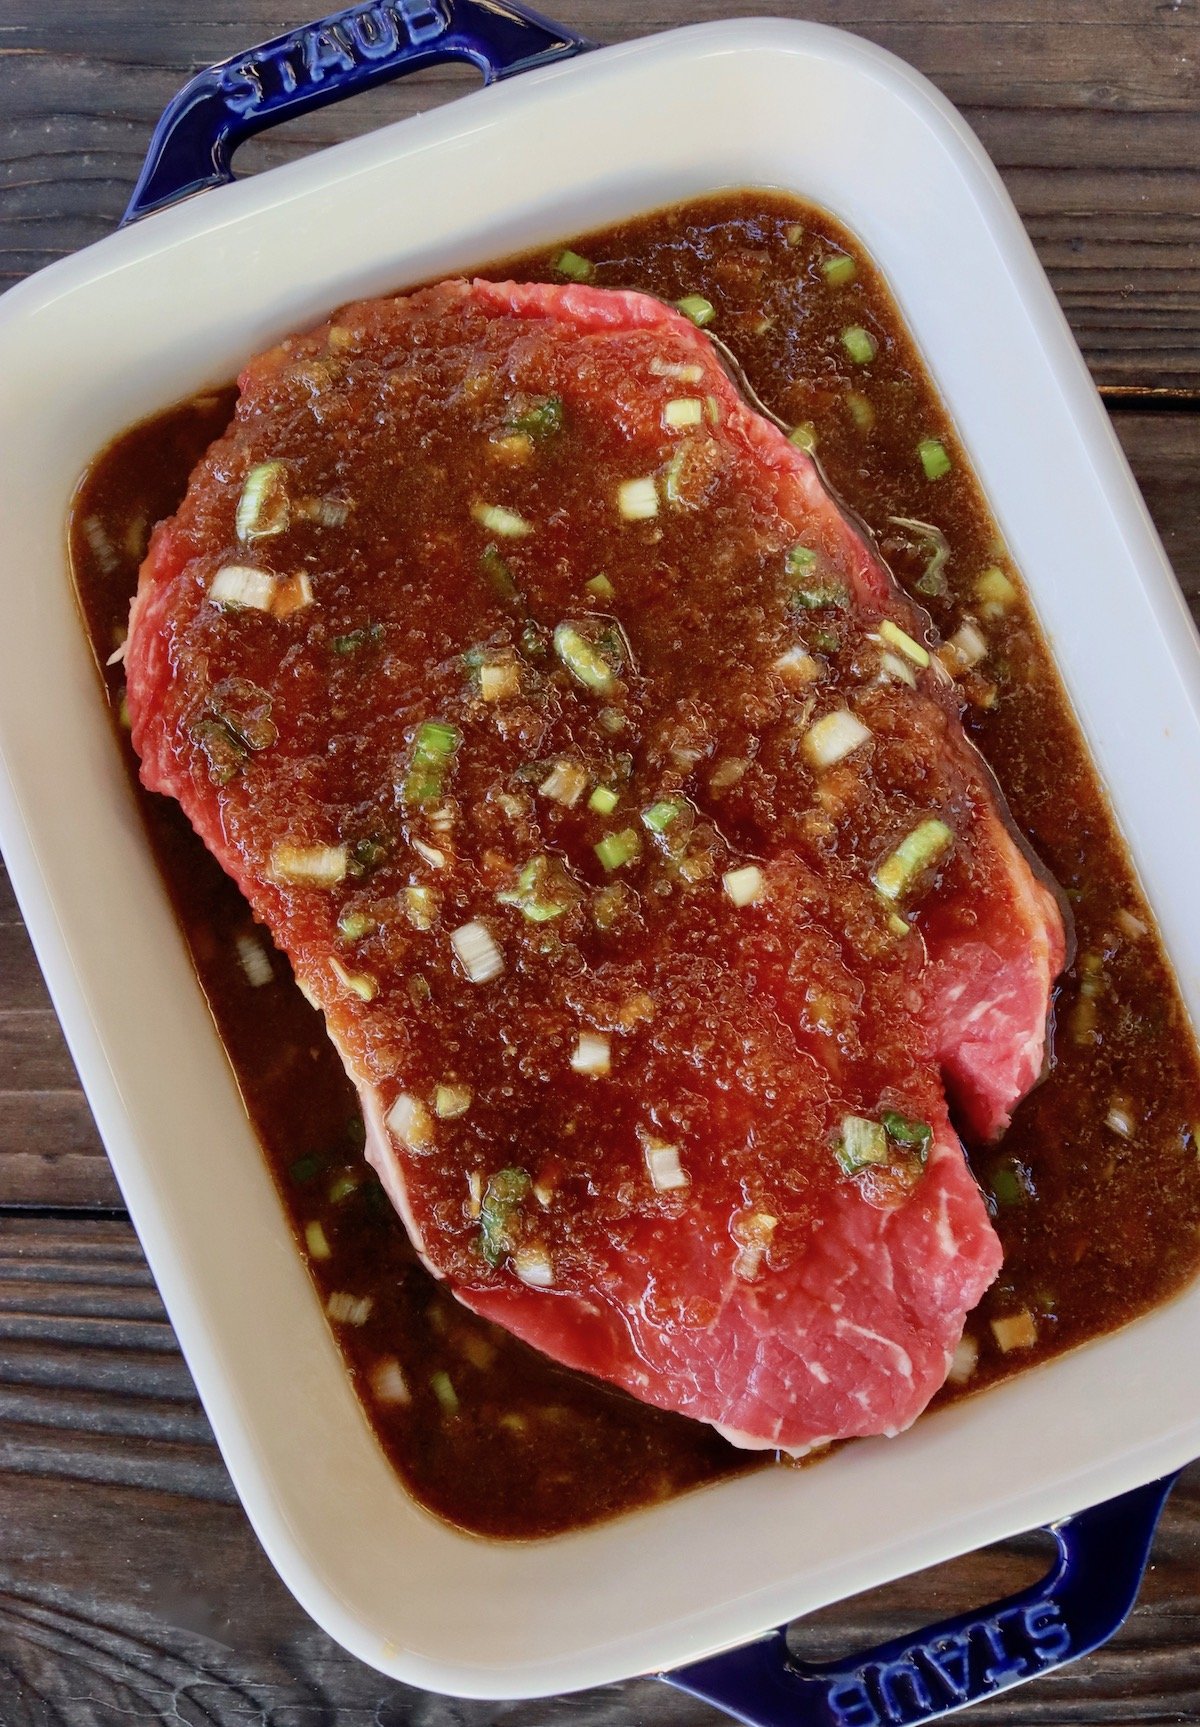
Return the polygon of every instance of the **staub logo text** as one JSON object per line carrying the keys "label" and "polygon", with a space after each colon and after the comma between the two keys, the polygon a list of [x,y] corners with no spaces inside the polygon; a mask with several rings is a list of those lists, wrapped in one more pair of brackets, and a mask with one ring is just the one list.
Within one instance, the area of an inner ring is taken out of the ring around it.
{"label": "staub logo text", "polygon": [[1003,1610],[992,1620],[979,1622],[924,1644],[915,1644],[902,1658],[888,1662],[870,1661],[839,1679],[828,1692],[829,1713],[840,1727],[904,1727],[928,1719],[930,1715],[1001,1689],[1062,1659],[1071,1649],[1071,1636],[1056,1602],[1044,1600],[1032,1605]]}
{"label": "staub logo text", "polygon": [[258,51],[230,64],[222,73],[221,88],[230,107],[239,114],[249,115],[266,101],[320,85],[332,77],[390,59],[404,47],[418,47],[440,38],[449,25],[437,0],[378,0],[336,20],[299,29],[266,52]]}

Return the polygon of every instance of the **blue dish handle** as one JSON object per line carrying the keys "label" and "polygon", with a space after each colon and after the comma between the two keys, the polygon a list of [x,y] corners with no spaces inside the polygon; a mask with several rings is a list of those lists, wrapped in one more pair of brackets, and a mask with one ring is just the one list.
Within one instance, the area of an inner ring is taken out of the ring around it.
{"label": "blue dish handle", "polygon": [[176,95],[162,115],[121,225],[234,178],[230,161],[239,144],[259,131],[422,67],[453,59],[475,63],[488,83],[594,48],[592,41],[508,0],[365,0],[202,70]]}
{"label": "blue dish handle", "polygon": [[1161,1509],[1176,1478],[1173,1474],[1051,1526],[1059,1554],[1048,1575],[1035,1585],[980,1610],[954,1617],[841,1661],[814,1665],[789,1654],[783,1627],[741,1648],[662,1674],[667,1683],[715,1705],[750,1727],[915,1727],[1047,1672],[1102,1645],[1118,1630],[1134,1604]]}

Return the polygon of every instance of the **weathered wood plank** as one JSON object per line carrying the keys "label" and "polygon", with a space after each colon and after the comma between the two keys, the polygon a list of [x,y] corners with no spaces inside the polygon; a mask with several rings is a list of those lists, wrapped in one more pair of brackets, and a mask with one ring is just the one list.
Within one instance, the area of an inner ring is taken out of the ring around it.
{"label": "weathered wood plank", "polygon": [[[1200,82],[1196,77],[1197,0],[1097,0],[1057,17],[1036,0],[958,5],[942,0],[915,9],[860,0],[848,7],[833,0],[784,0],[773,10],[842,25],[889,47],[929,74],[966,112],[1004,173],[1098,379],[1200,386],[1200,284],[1188,258],[1200,244]],[[280,13],[263,0],[215,5],[184,21],[165,8],[142,9],[125,0],[74,10],[16,0],[0,34],[0,281],[11,280],[108,232],[119,216],[157,114],[191,70],[304,19],[305,10]],[[262,166],[449,99],[473,76],[439,70],[315,115],[249,147],[242,160]],[[701,0],[643,8],[603,0],[560,0],[561,18],[606,43],[683,22],[758,14],[758,0]]]}
{"label": "weathered wood plank", "polygon": [[[549,1702],[500,1706],[435,1700],[383,1679],[342,1653],[300,1612],[274,1577],[240,1512],[129,1225],[81,1219],[53,1224],[0,1219],[0,1667],[10,1676],[0,1707],[4,1727],[109,1727],[127,1716],[245,1726],[245,1722],[358,1724],[420,1722],[425,1727],[637,1722],[640,1727],[716,1722],[716,1714],[645,1680]],[[1193,1467],[1169,1504],[1140,1609],[1109,1649],[980,1712],[995,1727],[1026,1723],[1165,1722],[1198,1718],[1200,1675],[1193,1653],[1200,1634],[1200,1466]],[[795,1634],[806,1657],[822,1660],[988,1600],[1030,1581],[1044,1566],[1044,1544],[1025,1537],[814,1614]]]}

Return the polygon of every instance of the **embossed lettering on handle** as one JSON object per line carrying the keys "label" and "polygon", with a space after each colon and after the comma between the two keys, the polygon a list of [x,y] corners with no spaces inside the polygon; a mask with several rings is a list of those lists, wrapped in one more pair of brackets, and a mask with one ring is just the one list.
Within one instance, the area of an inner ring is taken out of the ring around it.
{"label": "embossed lettering on handle", "polygon": [[749,1727],[915,1727],[1049,1671],[1100,1646],[1118,1630],[1134,1604],[1161,1509],[1175,1479],[1174,1474],[1051,1527],[1059,1550],[1054,1566],[1041,1582],[989,1607],[945,1621],[843,1661],[821,1664],[802,1662],[789,1654],[783,1628],[742,1648],[661,1675],[668,1683],[723,1708]]}
{"label": "embossed lettering on handle", "polygon": [[289,32],[202,71],[185,86],[163,112],[123,221],[128,222],[187,196],[231,181],[233,152],[248,137],[271,126],[422,67],[453,59],[475,63],[488,83],[577,54],[595,44],[510,0],[361,0],[359,4]]}

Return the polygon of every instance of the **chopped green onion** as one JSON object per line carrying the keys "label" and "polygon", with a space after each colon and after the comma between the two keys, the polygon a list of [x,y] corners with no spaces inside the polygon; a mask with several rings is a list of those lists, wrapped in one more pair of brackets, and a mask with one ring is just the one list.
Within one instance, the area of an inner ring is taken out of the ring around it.
{"label": "chopped green onion", "polygon": [[235,937],[235,949],[240,965],[248,983],[253,988],[265,987],[274,981],[274,971],[268,951],[256,936],[244,933]]}
{"label": "chopped green onion", "polygon": [[243,541],[273,536],[285,531],[289,524],[290,512],[284,465],[277,460],[254,465],[248,472],[236,507],[235,528],[237,538]]}
{"label": "chopped green onion", "polygon": [[843,346],[852,361],[857,364],[866,364],[873,360],[877,352],[877,343],[874,337],[862,326],[851,326],[844,330],[841,337]]}
{"label": "chopped green onion", "polygon": [[500,1170],[489,1178],[480,1206],[480,1234],[483,1257],[492,1268],[499,1267],[518,1244],[519,1236],[516,1230],[520,1209],[531,1188],[531,1178],[525,1170],[510,1167]]}
{"label": "chopped green onion", "polygon": [[295,507],[298,517],[325,527],[341,527],[348,520],[352,506],[350,501],[334,497],[317,496],[298,499]]}
{"label": "chopped green onion", "polygon": [[478,920],[473,920],[452,932],[450,940],[453,951],[469,981],[478,984],[491,981],[504,970],[504,959],[501,950],[485,924]]}
{"label": "chopped green onion", "polygon": [[347,873],[349,858],[346,846],[300,845],[281,840],[273,846],[270,859],[269,872],[274,880],[292,885],[320,887],[330,887],[341,881]]}
{"label": "chopped green onion", "polygon": [[470,1106],[473,1094],[471,1088],[463,1084],[455,1083],[442,1083],[436,1087],[434,1105],[435,1113],[439,1119],[456,1119],[466,1113]]}
{"label": "chopped green onion", "polygon": [[358,1298],[344,1291],[335,1291],[330,1294],[326,1307],[326,1312],[329,1318],[336,1323],[348,1324],[357,1327],[365,1324],[373,1309],[374,1301],[370,1296]]}
{"label": "chopped green onion", "polygon": [[400,1093],[385,1115],[385,1126],[399,1141],[410,1149],[419,1150],[430,1147],[434,1142],[433,1127],[426,1107],[420,1100],[407,1093]]}
{"label": "chopped green onion", "polygon": [[358,1190],[359,1180],[357,1174],[344,1172],[335,1179],[328,1191],[328,1197],[331,1203],[340,1204]]}
{"label": "chopped green onion", "polygon": [[586,1032],[579,1034],[576,1047],[570,1059],[570,1065],[574,1072],[596,1076],[605,1076],[611,1071],[611,1047],[609,1038]]}
{"label": "chopped green onion", "polygon": [[852,391],[847,393],[846,402],[855,425],[861,432],[869,432],[874,426],[876,417],[875,410],[869,399],[864,394]]}
{"label": "chopped green onion", "polygon": [[275,617],[282,619],[313,603],[314,597],[310,576],[306,571],[301,571],[283,579],[278,583],[272,604],[272,612]]}
{"label": "chopped green onion", "polygon": [[804,226],[800,223],[793,223],[786,229],[784,238],[787,244],[793,247],[799,246],[803,241],[805,234]]}
{"label": "chopped green onion", "polygon": [[616,807],[619,800],[619,793],[614,789],[603,786],[597,786],[588,799],[588,807],[595,812],[602,815],[610,815]]}
{"label": "chopped green onion", "polygon": [[378,992],[378,984],[374,977],[366,973],[352,973],[345,968],[335,956],[329,960],[330,968],[338,982],[346,989],[365,1002],[373,1000]]}
{"label": "chopped green onion", "polygon": [[308,1155],[297,1160],[290,1165],[289,1174],[294,1181],[299,1184],[306,1184],[320,1171],[326,1161],[318,1155]]}
{"label": "chopped green onion", "polygon": [[390,1356],[380,1361],[371,1372],[370,1380],[372,1392],[380,1403],[394,1405],[408,1405],[411,1401],[411,1394],[399,1362]]}
{"label": "chopped green onion", "polygon": [[645,1161],[652,1185],[659,1192],[671,1192],[689,1186],[689,1178],[681,1164],[678,1147],[643,1136]]}
{"label": "chopped green onion", "polygon": [[594,267],[589,260],[571,249],[563,249],[553,261],[552,267],[557,273],[577,282],[588,280],[593,275]]}
{"label": "chopped green onion", "polygon": [[431,929],[436,918],[439,902],[437,893],[427,885],[409,885],[404,890],[405,913],[410,923],[419,931],[425,932]]}
{"label": "chopped green onion", "polygon": [[645,476],[620,483],[617,494],[618,511],[626,520],[642,520],[654,518],[658,513],[658,496],[654,476]]}
{"label": "chopped green onion", "polygon": [[845,1175],[853,1175],[871,1165],[886,1165],[889,1159],[886,1130],[880,1123],[849,1113],[843,1118],[841,1136],[835,1151],[837,1162]]}
{"label": "chopped green onion", "polygon": [[953,1384],[965,1384],[974,1374],[978,1362],[979,1348],[978,1342],[969,1335],[963,1335],[954,1351],[947,1377]]}
{"label": "chopped green onion", "polygon": [[333,1254],[322,1224],[318,1219],[307,1224],[305,1231],[306,1246],[310,1257],[315,1260],[328,1260]]}
{"label": "chopped green onion", "polygon": [[1035,1319],[1029,1309],[1022,1309],[1016,1313],[991,1320],[990,1325],[995,1341],[1002,1352],[1007,1353],[1015,1349],[1032,1347],[1037,1341],[1037,1328]]}
{"label": "chopped green onion", "polygon": [[1011,1156],[998,1162],[992,1169],[989,1176],[989,1185],[998,1204],[1005,1207],[1013,1207],[1024,1203],[1031,1196],[1032,1186],[1028,1172],[1020,1161]]}
{"label": "chopped green onion", "polygon": [[856,750],[871,738],[871,730],[846,708],[839,708],[831,711],[809,728],[803,739],[803,746],[812,763],[819,768],[826,768],[835,764]]}
{"label": "chopped green onion", "polygon": [[367,644],[376,645],[382,638],[384,633],[382,624],[374,623],[369,626],[360,627],[345,634],[334,636],[330,643],[331,650],[340,656],[350,655]]}
{"label": "chopped green onion", "polygon": [[532,533],[532,525],[517,513],[504,506],[480,502],[471,506],[471,513],[475,521],[488,532],[496,534],[499,538],[520,538]]}
{"label": "chopped green onion", "polygon": [[1114,1099],[1105,1118],[1104,1125],[1119,1136],[1127,1139],[1132,1137],[1135,1129],[1135,1122],[1127,1103],[1120,1099]]}
{"label": "chopped green onion", "polygon": [[497,702],[519,696],[521,689],[519,668],[513,660],[484,663],[479,667],[479,687],[481,698],[487,702]]}
{"label": "chopped green onion", "polygon": [[843,605],[847,596],[841,585],[819,574],[819,555],[811,548],[797,543],[787,551],[785,566],[788,576],[795,582],[789,593],[789,601],[795,606],[805,610],[817,609],[832,605]]}
{"label": "chopped green onion", "polygon": [[616,685],[616,673],[614,668],[582,634],[571,623],[559,623],[554,632],[554,645],[560,661],[580,684],[600,694],[608,694]]}
{"label": "chopped green onion", "polygon": [[918,445],[918,453],[926,479],[932,481],[942,477],[951,471],[952,462],[942,442],[933,438],[925,438]]}
{"label": "chopped green onion", "polygon": [[506,423],[506,430],[511,433],[524,435],[540,440],[556,435],[564,428],[563,401],[558,397],[549,397]]}
{"label": "chopped green onion", "polygon": [[912,667],[908,662],[895,654],[886,651],[880,655],[881,668],[886,677],[892,681],[901,682],[914,689],[917,687],[917,679]]}
{"label": "chopped green onion", "polygon": [[662,417],[663,425],[669,429],[680,429],[694,427],[703,423],[704,413],[704,401],[698,397],[680,397],[668,401],[663,408]]}
{"label": "chopped green onion", "polygon": [[940,819],[930,818],[919,824],[879,866],[872,877],[875,888],[889,901],[897,901],[903,897],[921,873],[941,858],[953,841],[953,831]]}
{"label": "chopped green onion", "polygon": [[545,1248],[537,1244],[516,1249],[512,1255],[512,1269],[520,1280],[531,1288],[551,1288],[555,1281],[553,1264],[549,1254]]}
{"label": "chopped green onion", "polygon": [[932,1126],[927,1122],[908,1118],[894,1110],[884,1110],[881,1117],[882,1124],[889,1138],[898,1144],[915,1152],[920,1163],[925,1164],[932,1141]]}
{"label": "chopped green onion", "polygon": [[664,800],[655,803],[642,811],[641,818],[644,826],[656,834],[662,834],[682,814],[683,806],[677,801]]}
{"label": "chopped green onion", "polygon": [[276,589],[276,577],[249,565],[227,564],[218,569],[209,585],[207,596],[212,603],[228,610],[252,609],[267,612],[272,610]]}
{"label": "chopped green onion", "polygon": [[974,585],[976,595],[988,611],[1001,612],[1017,600],[1017,591],[1013,583],[999,567],[991,567],[981,572]]}
{"label": "chopped green onion", "polygon": [[676,308],[698,327],[703,328],[712,323],[715,317],[715,310],[709,299],[697,294],[686,296],[675,302]]}
{"label": "chopped green onion", "polygon": [[443,1370],[438,1370],[430,1376],[430,1385],[443,1413],[450,1416],[456,1415],[460,1407],[460,1402],[449,1375]]}
{"label": "chopped green onion", "polygon": [[556,763],[551,772],[538,787],[539,794],[568,808],[576,804],[587,786],[588,774],[577,762],[561,761]]}
{"label": "chopped green onion", "polygon": [[922,670],[930,665],[930,655],[926,649],[889,619],[885,618],[880,623],[878,633],[881,638],[897,649]]}
{"label": "chopped green onion", "polygon": [[345,941],[359,941],[376,929],[376,921],[364,912],[342,912],[337,921],[337,934]]}
{"label": "chopped green onion", "polygon": [[943,532],[933,524],[910,518],[890,517],[890,522],[916,536],[931,550],[925,570],[915,584],[916,590],[926,597],[945,597],[949,590],[944,572],[950,551],[949,544]]}
{"label": "chopped green onion", "polygon": [[656,376],[675,379],[684,384],[699,384],[704,378],[704,369],[702,365],[692,362],[684,363],[668,362],[656,356],[649,361],[649,371]]}
{"label": "chopped green onion", "polygon": [[518,590],[507,563],[494,544],[488,544],[481,553],[481,563],[485,574],[499,598],[510,601],[517,598]]}
{"label": "chopped green onion", "polygon": [[890,933],[901,939],[911,933],[911,926],[905,919],[892,911],[888,918],[888,926]]}
{"label": "chopped green onion", "polygon": [[368,874],[383,863],[389,855],[390,846],[386,839],[375,836],[367,836],[356,841],[351,849],[352,874],[359,875]]}
{"label": "chopped green onion", "polygon": [[460,742],[460,734],[454,726],[443,722],[425,722],[419,726],[414,738],[411,757],[401,793],[403,801],[409,805],[422,805],[436,801],[441,796],[446,773]]}
{"label": "chopped green onion", "polygon": [[748,865],[726,872],[722,877],[722,885],[726,894],[737,908],[757,902],[763,895],[765,884],[761,869],[755,865]]}
{"label": "chopped green onion", "polygon": [[789,575],[807,577],[817,565],[817,553],[812,549],[801,544],[796,544],[789,548],[786,557],[786,568]]}
{"label": "chopped green onion", "polygon": [[828,285],[835,287],[843,286],[854,280],[857,272],[856,260],[847,254],[838,254],[825,259],[821,264],[822,273]]}
{"label": "chopped green onion", "polygon": [[816,449],[818,440],[815,428],[811,422],[804,422],[794,427],[788,434],[788,442],[810,454]]}
{"label": "chopped green onion", "polygon": [[796,687],[803,688],[820,678],[820,665],[803,647],[795,647],[784,652],[774,661],[774,669],[786,682]]}
{"label": "chopped green onion", "polygon": [[536,923],[548,922],[566,912],[581,896],[579,888],[562,863],[540,854],[527,862],[518,874],[514,887],[500,891],[496,896],[501,903],[517,907],[529,921]]}
{"label": "chopped green onion", "polygon": [[601,573],[585,582],[585,589],[603,601],[611,601],[615,596],[615,590],[609,578],[605,574]]}
{"label": "chopped green onion", "polygon": [[946,644],[953,654],[959,668],[963,670],[970,669],[986,657],[988,646],[986,639],[972,621],[966,619]]}
{"label": "chopped green onion", "polygon": [[594,850],[604,868],[611,872],[629,863],[638,856],[641,848],[640,839],[635,829],[628,828],[620,832],[608,834],[594,846]]}

